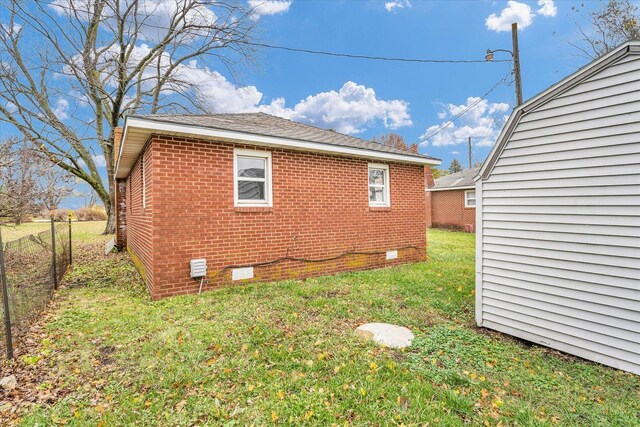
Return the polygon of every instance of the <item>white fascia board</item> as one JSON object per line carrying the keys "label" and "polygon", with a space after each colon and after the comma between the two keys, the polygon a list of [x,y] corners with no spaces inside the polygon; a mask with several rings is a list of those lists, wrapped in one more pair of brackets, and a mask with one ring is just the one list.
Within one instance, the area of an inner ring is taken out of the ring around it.
{"label": "white fascia board", "polygon": [[425,191],[430,192],[444,191],[461,190],[469,190],[477,188],[474,186],[465,186],[463,187],[453,187],[441,188],[437,189],[433,188],[426,189]]}
{"label": "white fascia board", "polygon": [[114,175],[117,179],[118,171],[120,166],[120,162],[122,151],[123,153],[123,148],[126,138],[128,131],[127,120],[125,117],[125,122],[123,131],[121,137],[119,146],[118,150],[120,151],[117,153],[113,153],[118,157],[114,160],[116,160],[115,169],[114,168],[115,173]]}
{"label": "white fascia board", "polygon": [[131,117],[126,120],[125,133],[128,127],[145,129],[155,132],[172,132],[186,134],[194,134],[208,137],[230,139],[259,145],[288,148],[327,153],[348,155],[388,161],[436,166],[441,164],[440,160],[424,158],[394,153],[389,153],[351,147],[293,139],[252,134],[242,132],[208,128],[199,126],[178,124]]}

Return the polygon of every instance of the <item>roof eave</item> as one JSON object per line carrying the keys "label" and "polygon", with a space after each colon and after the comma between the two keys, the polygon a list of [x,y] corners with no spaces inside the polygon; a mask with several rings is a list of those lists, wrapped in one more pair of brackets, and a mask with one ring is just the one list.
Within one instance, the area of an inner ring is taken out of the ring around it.
{"label": "roof eave", "polygon": [[247,133],[243,132],[212,128],[188,124],[179,124],[172,122],[155,119],[146,119],[141,117],[129,116],[125,120],[121,146],[116,165],[116,178],[120,179],[126,177],[135,160],[131,160],[131,155],[128,160],[123,161],[123,154],[127,145],[129,149],[133,149],[132,153],[139,154],[147,140],[135,140],[135,146],[131,146],[128,140],[131,129],[146,131],[148,135],[155,134],[162,134],[181,135],[195,137],[216,138],[228,141],[235,141],[263,146],[294,149],[300,151],[308,151],[371,159],[383,161],[436,166],[441,164],[441,160],[420,156],[381,151],[317,142]]}

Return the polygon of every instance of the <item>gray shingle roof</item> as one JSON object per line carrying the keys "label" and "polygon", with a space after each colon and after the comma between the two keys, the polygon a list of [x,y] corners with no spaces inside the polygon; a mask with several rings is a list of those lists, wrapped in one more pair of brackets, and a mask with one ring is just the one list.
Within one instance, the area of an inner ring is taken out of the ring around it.
{"label": "gray shingle roof", "polygon": [[444,176],[439,178],[435,180],[435,185],[431,188],[434,189],[456,188],[458,187],[470,187],[475,186],[474,178],[479,173],[480,167],[466,169],[461,172],[456,173]]}
{"label": "gray shingle roof", "polygon": [[233,114],[189,115],[172,115],[168,114],[131,116],[146,119],[179,124],[234,131],[266,136],[285,138],[358,148],[377,151],[407,155],[430,159],[439,160],[433,157],[401,150],[378,143],[320,128],[300,123],[263,113],[238,113]]}

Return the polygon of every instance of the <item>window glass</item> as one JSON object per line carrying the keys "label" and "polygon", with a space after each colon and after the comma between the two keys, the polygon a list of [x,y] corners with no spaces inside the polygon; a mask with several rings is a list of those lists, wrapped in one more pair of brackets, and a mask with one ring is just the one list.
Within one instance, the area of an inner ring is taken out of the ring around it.
{"label": "window glass", "polygon": [[382,203],[384,202],[384,190],[385,189],[381,188],[370,187],[369,190],[369,199],[371,202],[375,202]]}
{"label": "window glass", "polygon": [[244,157],[237,156],[237,165],[238,177],[261,178],[265,178],[265,167],[266,159],[262,158]]}
{"label": "window glass", "polygon": [[369,184],[385,185],[384,173],[385,171],[381,169],[370,169],[369,172]]}
{"label": "window glass", "polygon": [[244,181],[240,180],[238,182],[238,200],[265,200],[265,182]]}

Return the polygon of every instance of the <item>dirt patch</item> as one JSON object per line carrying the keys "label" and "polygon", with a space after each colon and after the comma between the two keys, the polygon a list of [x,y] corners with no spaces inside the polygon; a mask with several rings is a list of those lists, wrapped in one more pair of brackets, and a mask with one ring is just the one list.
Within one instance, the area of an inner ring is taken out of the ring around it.
{"label": "dirt patch", "polygon": [[114,353],[116,349],[114,346],[110,345],[106,346],[103,346],[99,348],[99,354],[98,361],[103,365],[108,365],[112,363],[114,363],[115,360],[111,357],[112,353]]}

